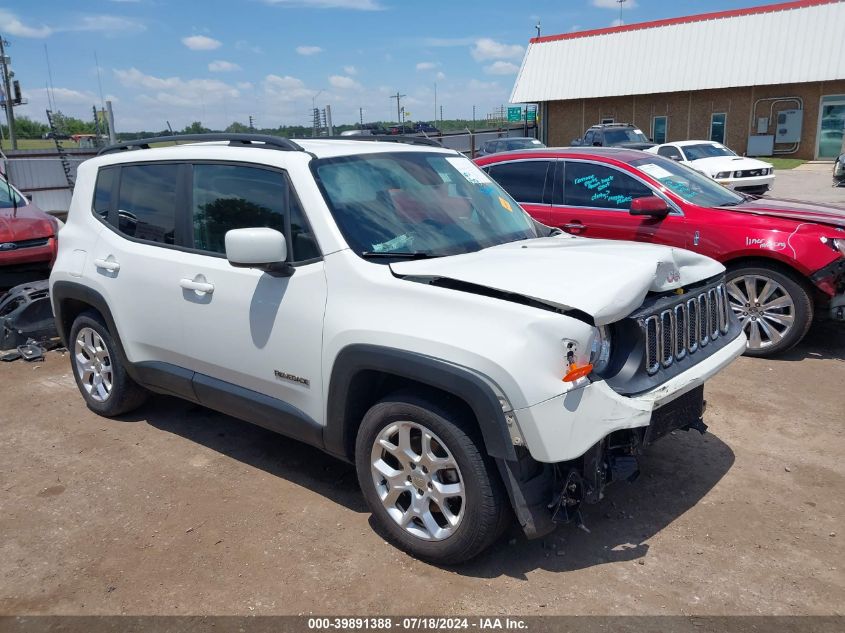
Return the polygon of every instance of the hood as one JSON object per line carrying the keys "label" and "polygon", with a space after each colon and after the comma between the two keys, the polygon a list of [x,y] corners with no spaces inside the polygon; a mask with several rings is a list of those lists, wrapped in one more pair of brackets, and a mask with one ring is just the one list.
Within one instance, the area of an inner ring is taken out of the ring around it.
{"label": "hood", "polygon": [[640,306],[648,292],[666,292],[718,275],[724,271],[724,267],[714,260],[686,250],[640,243],[580,238],[567,235],[509,243],[472,253],[433,259],[394,263],[389,266],[395,274],[405,277],[448,279],[519,295],[565,310],[579,310],[591,316],[597,325],[604,325],[625,317]]}
{"label": "hood", "polygon": [[824,224],[841,227],[845,227],[845,208],[833,205],[820,203],[812,203],[783,199],[762,198],[749,200],[739,205],[732,207],[725,207],[726,210],[752,214],[785,218],[801,222],[808,222]]}
{"label": "hood", "polygon": [[750,170],[768,168],[772,167],[772,165],[756,159],[738,156],[716,156],[689,161],[690,166],[705,171],[715,173],[722,171],[727,171]]}
{"label": "hood", "polygon": [[40,211],[36,214],[24,213],[25,207],[18,209],[17,215],[13,215],[13,209],[0,208],[0,243],[34,239],[52,236],[55,232],[48,216],[43,217]]}
{"label": "hood", "polygon": [[655,147],[656,143],[646,142],[622,142],[618,143],[614,143],[607,146],[612,147],[616,147],[629,149],[646,150]]}

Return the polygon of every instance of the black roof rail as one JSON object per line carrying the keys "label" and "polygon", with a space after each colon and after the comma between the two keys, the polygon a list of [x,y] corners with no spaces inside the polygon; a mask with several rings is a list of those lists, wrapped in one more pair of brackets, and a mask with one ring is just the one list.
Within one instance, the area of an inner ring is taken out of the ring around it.
{"label": "black roof rail", "polygon": [[352,141],[380,141],[387,142],[404,143],[416,145],[422,145],[443,148],[442,144],[433,139],[422,137],[402,135],[364,135],[360,136],[338,136],[316,137],[312,139],[302,139],[305,140],[329,140]]}
{"label": "black roof rail", "polygon": [[201,142],[228,141],[230,146],[252,146],[287,151],[304,151],[302,147],[289,139],[282,137],[266,135],[235,133],[207,133],[199,134],[170,135],[133,140],[115,144],[105,147],[99,151],[97,155],[102,155],[134,149],[149,149],[152,143],[171,143],[178,144],[182,142],[196,143]]}

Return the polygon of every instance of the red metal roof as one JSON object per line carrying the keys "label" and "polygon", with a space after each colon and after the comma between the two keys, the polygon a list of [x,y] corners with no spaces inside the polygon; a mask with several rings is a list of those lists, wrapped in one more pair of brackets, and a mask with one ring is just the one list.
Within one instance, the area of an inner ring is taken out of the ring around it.
{"label": "red metal roof", "polygon": [[632,24],[577,32],[536,37],[530,39],[531,44],[588,37],[601,35],[695,22],[773,12],[814,6],[835,3],[843,0],[795,0],[793,1],[725,11],[708,13]]}

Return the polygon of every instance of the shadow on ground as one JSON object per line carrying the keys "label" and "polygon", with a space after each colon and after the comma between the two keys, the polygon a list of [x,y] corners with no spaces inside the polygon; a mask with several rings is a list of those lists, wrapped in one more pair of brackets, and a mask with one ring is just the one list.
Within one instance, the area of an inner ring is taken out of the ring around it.
{"label": "shadow on ground", "polygon": [[254,425],[175,398],[155,395],[140,410],[119,418],[126,422],[145,422],[158,429],[175,434],[253,467],[306,488],[354,512],[366,512],[367,508],[358,486],[354,467],[308,445]]}
{"label": "shadow on ground", "polygon": [[830,321],[814,322],[806,336],[800,343],[790,350],[771,359],[775,361],[799,361],[806,358],[819,360],[826,359],[845,361],[845,324]]}
{"label": "shadow on ground", "polygon": [[[564,572],[612,562],[631,561],[644,557],[648,551],[648,540],[700,501],[731,467],[735,454],[715,435],[678,431],[650,447],[641,462],[642,474],[634,483],[617,483],[607,489],[607,496],[600,504],[585,507],[583,515],[590,534],[573,525],[565,525],[544,539],[528,541],[516,526],[486,553],[465,565],[451,568],[452,572],[468,576],[490,578],[502,575],[521,578],[534,569]],[[354,512],[367,512],[353,467],[307,445],[241,421],[174,398],[156,396],[135,415],[124,416],[123,421],[143,421],[158,429],[178,435],[232,458],[308,489]],[[384,534],[371,518],[370,523],[377,532]]]}

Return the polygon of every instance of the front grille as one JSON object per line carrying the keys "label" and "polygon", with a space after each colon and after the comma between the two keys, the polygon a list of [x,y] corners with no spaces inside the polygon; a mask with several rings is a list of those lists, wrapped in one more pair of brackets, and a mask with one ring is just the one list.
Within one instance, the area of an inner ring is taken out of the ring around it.
{"label": "front grille", "polygon": [[768,168],[759,168],[761,169],[747,170],[743,170],[735,172],[735,177],[740,178],[757,177],[764,176],[768,174]]}
{"label": "front grille", "polygon": [[687,296],[678,304],[642,318],[640,322],[645,335],[646,370],[649,375],[653,375],[662,367],[669,367],[676,361],[695,353],[728,332],[730,324],[730,308],[724,284],[699,291],[691,297]]}
{"label": "front grille", "polygon": [[48,244],[49,238],[40,238],[25,240],[21,240],[13,242],[7,243],[14,245],[13,248],[4,249],[0,249],[1,250],[14,250],[26,248],[39,247],[44,246]]}

